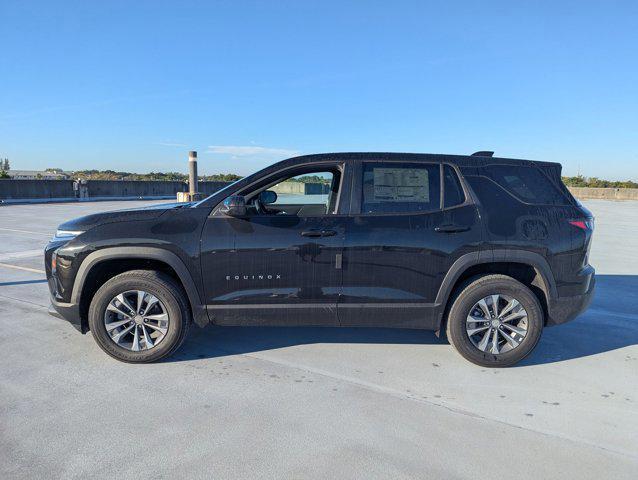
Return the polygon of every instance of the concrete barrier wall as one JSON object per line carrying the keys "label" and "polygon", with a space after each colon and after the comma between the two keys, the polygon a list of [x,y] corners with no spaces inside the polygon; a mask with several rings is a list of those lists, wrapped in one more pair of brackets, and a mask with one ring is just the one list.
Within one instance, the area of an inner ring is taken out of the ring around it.
{"label": "concrete barrier wall", "polygon": [[178,191],[187,191],[187,184],[179,181],[126,181],[90,180],[87,183],[89,199],[93,197],[175,197]]}
{"label": "concrete barrier wall", "polygon": [[605,188],[583,187],[568,187],[571,193],[578,199],[597,199],[620,200],[638,200],[638,189],[630,188]]}
{"label": "concrete barrier wall", "polygon": [[304,185],[304,192],[306,195],[325,194],[329,193],[330,186],[326,184],[316,183],[307,183],[301,185]]}
{"label": "concrete barrier wall", "polygon": [[[202,182],[200,181],[198,184],[199,193],[206,195],[210,195],[233,182],[214,181]],[[185,191],[189,189],[187,188]]]}
{"label": "concrete barrier wall", "polygon": [[43,199],[61,199],[74,197],[73,185],[73,181],[67,180],[22,180],[0,179],[0,200],[7,199],[17,200],[38,198]]}
{"label": "concrete barrier wall", "polygon": [[317,183],[288,182],[287,182],[282,182],[270,188],[274,191],[280,194],[298,194],[303,195],[324,194],[329,193],[329,185]]}
{"label": "concrete barrier wall", "polygon": [[[176,198],[177,192],[188,190],[188,183],[178,181],[123,181],[91,180],[86,182],[88,193],[88,199],[129,198]],[[73,187],[73,180],[20,180],[0,179],[0,201],[10,202],[15,201],[35,201],[39,200],[52,201],[71,201],[77,199]],[[217,191],[231,182],[223,182],[212,181],[208,182],[199,182],[199,191],[205,195],[209,195]]]}

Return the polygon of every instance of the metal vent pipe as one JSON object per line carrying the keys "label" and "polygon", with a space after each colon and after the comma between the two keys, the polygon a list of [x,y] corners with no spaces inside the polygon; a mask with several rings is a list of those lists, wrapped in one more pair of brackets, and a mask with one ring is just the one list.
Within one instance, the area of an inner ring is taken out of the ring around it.
{"label": "metal vent pipe", "polygon": [[198,186],[197,163],[197,151],[189,151],[189,193],[191,197],[198,192]]}

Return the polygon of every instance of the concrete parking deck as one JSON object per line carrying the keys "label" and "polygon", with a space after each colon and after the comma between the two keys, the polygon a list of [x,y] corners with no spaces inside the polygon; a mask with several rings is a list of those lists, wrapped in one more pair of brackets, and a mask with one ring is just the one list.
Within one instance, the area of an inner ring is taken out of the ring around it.
{"label": "concrete parking deck", "polygon": [[194,330],[181,351],[167,362],[150,365],[124,365],[103,354],[89,334],[82,337],[70,325],[47,314],[48,296],[41,251],[59,223],[80,215],[117,208],[129,208],[150,202],[117,202],[0,206],[0,478],[469,478],[638,478],[638,202],[586,201],[597,218],[591,261],[598,271],[597,293],[591,309],[572,323],[546,330],[536,351],[520,365],[509,369],[485,369],[468,363],[430,332],[377,329],[296,328],[213,328]]}

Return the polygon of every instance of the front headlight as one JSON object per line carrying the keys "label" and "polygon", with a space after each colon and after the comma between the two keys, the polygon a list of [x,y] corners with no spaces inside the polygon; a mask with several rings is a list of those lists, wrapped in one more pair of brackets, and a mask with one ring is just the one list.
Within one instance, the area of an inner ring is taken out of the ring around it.
{"label": "front headlight", "polygon": [[82,233],[84,233],[84,231],[82,231],[62,230],[58,229],[55,234],[53,238],[53,241],[68,241],[74,238]]}

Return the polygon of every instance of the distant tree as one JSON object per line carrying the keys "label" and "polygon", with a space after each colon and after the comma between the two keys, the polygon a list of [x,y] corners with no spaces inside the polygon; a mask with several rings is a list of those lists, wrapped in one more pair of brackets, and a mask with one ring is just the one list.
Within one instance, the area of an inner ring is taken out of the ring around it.
{"label": "distant tree", "polygon": [[63,171],[63,169],[59,168],[46,168],[45,170],[46,172],[55,173],[62,173]]}
{"label": "distant tree", "polygon": [[303,176],[290,178],[286,181],[305,183],[314,183],[329,184],[332,180],[329,178],[323,177],[319,175],[305,175]]}
{"label": "distant tree", "polygon": [[625,181],[612,181],[596,178],[598,177],[585,177],[581,175],[573,177],[561,177],[566,186],[579,187],[588,187],[611,188],[638,188],[638,183],[629,180]]}
{"label": "distant tree", "polygon": [[198,178],[203,181],[215,181],[232,182],[241,179],[242,177],[238,175],[231,173],[222,173],[218,174],[201,176]]}
{"label": "distant tree", "polygon": [[[126,172],[118,172],[111,170],[82,170],[73,172],[73,177],[88,180],[141,180],[146,181],[150,180],[169,181],[188,181],[188,175],[183,173],[175,172],[151,172],[142,174]],[[238,180],[241,176],[231,173],[222,173],[218,174],[198,176],[199,180],[204,181],[223,181],[228,182]]]}
{"label": "distant tree", "polygon": [[0,172],[0,179],[6,179],[10,178],[9,174],[3,169],[1,169]]}

